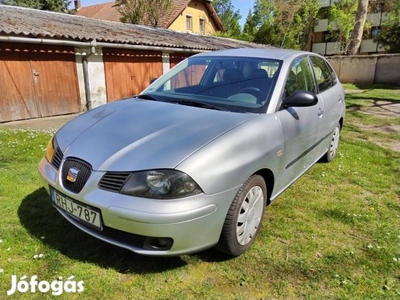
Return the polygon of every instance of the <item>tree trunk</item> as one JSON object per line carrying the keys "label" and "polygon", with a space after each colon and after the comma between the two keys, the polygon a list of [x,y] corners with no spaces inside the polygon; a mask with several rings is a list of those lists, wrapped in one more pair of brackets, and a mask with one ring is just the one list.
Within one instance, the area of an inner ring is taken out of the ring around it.
{"label": "tree trunk", "polygon": [[352,31],[350,43],[346,53],[349,55],[353,55],[357,54],[358,50],[360,47],[362,39],[364,27],[366,20],[367,17],[369,0],[359,0],[358,3],[358,7],[355,24],[353,31]]}

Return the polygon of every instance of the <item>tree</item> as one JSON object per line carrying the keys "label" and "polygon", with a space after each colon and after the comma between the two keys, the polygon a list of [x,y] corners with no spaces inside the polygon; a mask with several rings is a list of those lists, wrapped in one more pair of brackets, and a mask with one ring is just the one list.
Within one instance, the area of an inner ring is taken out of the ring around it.
{"label": "tree", "polygon": [[349,45],[352,31],[354,27],[355,21],[355,17],[357,10],[358,5],[357,0],[340,0],[329,8],[329,20],[328,31],[330,32],[332,39],[337,42],[339,47],[338,51],[342,53],[346,53]]}
{"label": "tree", "polygon": [[392,53],[400,53],[400,0],[396,0],[392,2],[389,12],[387,15],[387,18],[382,25],[381,31],[375,36],[374,41],[378,43],[378,45],[384,47],[387,52]]}
{"label": "tree", "polygon": [[304,28],[302,31],[304,36],[300,39],[302,43],[301,49],[309,51],[312,51],[313,38],[314,34],[314,29],[316,22],[318,19],[318,14],[320,10],[320,1],[306,0],[302,8],[302,18],[299,22]]}
{"label": "tree", "polygon": [[42,10],[43,10],[66,13],[74,13],[75,11],[73,8],[72,10],[68,9],[69,4],[70,6],[71,1],[65,0],[2,0],[2,4],[8,5],[26,7]]}
{"label": "tree", "polygon": [[357,54],[358,50],[360,47],[362,39],[365,23],[367,18],[368,10],[369,0],[359,0],[358,5],[356,17],[354,27],[351,33],[351,36],[349,45],[347,50],[347,54],[352,55],[353,55]]}
{"label": "tree", "polygon": [[240,21],[241,17],[239,10],[234,11],[234,8],[230,0],[213,0],[212,4],[225,30],[225,34],[218,34],[225,36],[233,38],[241,38],[241,29],[239,21]]}
{"label": "tree", "polygon": [[255,35],[254,41],[259,43],[268,44],[279,47],[286,48],[309,50],[311,44],[312,32],[317,14],[319,9],[319,0],[256,0],[254,6],[254,12],[252,20],[252,24],[257,24],[258,29]]}
{"label": "tree", "polygon": [[121,16],[121,22],[127,23],[138,24],[150,25],[156,27],[158,26],[162,17],[169,14],[170,11],[173,10],[174,4],[172,0],[117,0],[117,9]]}
{"label": "tree", "polygon": [[244,26],[242,34],[243,39],[249,41],[253,41],[257,31],[257,21],[256,21],[252,12],[252,10],[249,10]]}
{"label": "tree", "polygon": [[124,23],[138,24],[142,19],[144,12],[144,7],[142,7],[143,3],[142,1],[132,0],[121,0],[116,2],[117,6],[117,10],[121,15],[120,21]]}
{"label": "tree", "polygon": [[384,47],[385,50],[389,53],[400,53],[400,23],[395,23],[390,26],[382,28],[382,31],[375,37],[374,41],[378,43],[378,45]]}
{"label": "tree", "polygon": [[[258,43],[267,44],[274,45],[272,46],[282,47],[284,41],[288,36],[285,28],[287,28],[287,24],[283,24],[283,19],[287,18],[289,14],[293,15],[297,13],[298,8],[294,6],[291,10],[287,12],[283,7],[279,7],[281,0],[277,0],[273,1],[269,0],[256,0],[254,6],[254,17],[253,22],[258,23],[258,30],[255,35],[254,41]],[[291,0],[288,1],[292,2]]]}
{"label": "tree", "polygon": [[[329,24],[328,29],[332,35],[332,39],[338,42],[341,53],[352,55],[357,54],[361,44],[363,33],[368,29],[370,29],[371,25],[366,18],[369,11],[369,3],[372,7],[375,6],[387,5],[392,6],[390,10],[389,15],[393,16],[392,20],[399,19],[399,14],[400,0],[385,1],[379,0],[340,0],[330,7],[329,16],[330,26]],[[380,39],[387,37],[389,43],[393,43],[394,49],[396,49],[395,43],[399,36],[396,27],[397,22],[389,21],[390,17],[389,20],[383,24],[381,33],[383,33],[374,39],[377,41],[381,41],[382,46],[385,42]]]}

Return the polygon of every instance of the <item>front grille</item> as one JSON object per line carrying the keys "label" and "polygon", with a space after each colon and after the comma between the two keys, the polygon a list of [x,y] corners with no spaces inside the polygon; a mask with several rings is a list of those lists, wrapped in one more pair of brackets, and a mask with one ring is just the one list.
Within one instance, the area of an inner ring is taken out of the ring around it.
{"label": "front grille", "polygon": [[131,174],[131,172],[107,172],[101,179],[98,185],[99,188],[109,191],[114,192],[119,192],[121,188],[127,179]]}
{"label": "front grille", "polygon": [[54,151],[51,163],[57,170],[59,170],[61,163],[61,162],[63,158],[63,154],[60,148],[58,146]]}
{"label": "front grille", "polygon": [[88,180],[91,173],[91,165],[81,160],[74,158],[67,158],[63,165],[62,170],[62,181],[65,188],[70,191],[74,193],[79,193],[82,189]]}

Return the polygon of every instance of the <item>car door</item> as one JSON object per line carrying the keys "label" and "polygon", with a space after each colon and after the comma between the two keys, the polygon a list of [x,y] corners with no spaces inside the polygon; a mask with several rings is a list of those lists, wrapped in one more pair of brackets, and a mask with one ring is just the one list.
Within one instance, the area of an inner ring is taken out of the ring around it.
{"label": "car door", "polygon": [[336,127],[340,119],[343,114],[344,106],[344,91],[342,86],[336,76],[333,70],[327,62],[323,58],[316,56],[311,56],[310,58],[315,76],[317,85],[318,93],[318,97],[323,101],[325,109],[324,113],[326,126],[323,127],[325,136],[331,136],[333,131]]}
{"label": "car door", "polygon": [[[281,169],[277,186],[277,191],[281,191],[307,170],[310,166],[318,160],[321,155],[321,147],[322,133],[324,114],[324,103],[318,96],[318,104],[306,107],[295,107],[281,108],[276,114],[281,123],[284,142],[284,147],[281,158]],[[317,89],[308,55],[294,60],[288,72],[284,92],[282,98],[288,97],[293,94],[296,90],[305,90],[311,92],[316,93]]]}

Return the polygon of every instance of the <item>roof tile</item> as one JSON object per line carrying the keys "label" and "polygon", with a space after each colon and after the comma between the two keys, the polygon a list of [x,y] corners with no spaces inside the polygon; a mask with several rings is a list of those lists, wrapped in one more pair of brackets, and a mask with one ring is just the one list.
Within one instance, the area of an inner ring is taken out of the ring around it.
{"label": "roof tile", "polygon": [[122,44],[189,49],[197,51],[207,51],[223,49],[251,47],[252,48],[264,48],[268,46],[230,39],[217,37],[175,32],[171,30],[117,22],[100,20],[73,15],[4,5],[0,5],[0,41],[12,41],[11,37],[24,37],[38,39],[39,44],[41,39],[53,39],[57,42],[68,41],[75,41],[84,42],[93,41],[114,44]]}

